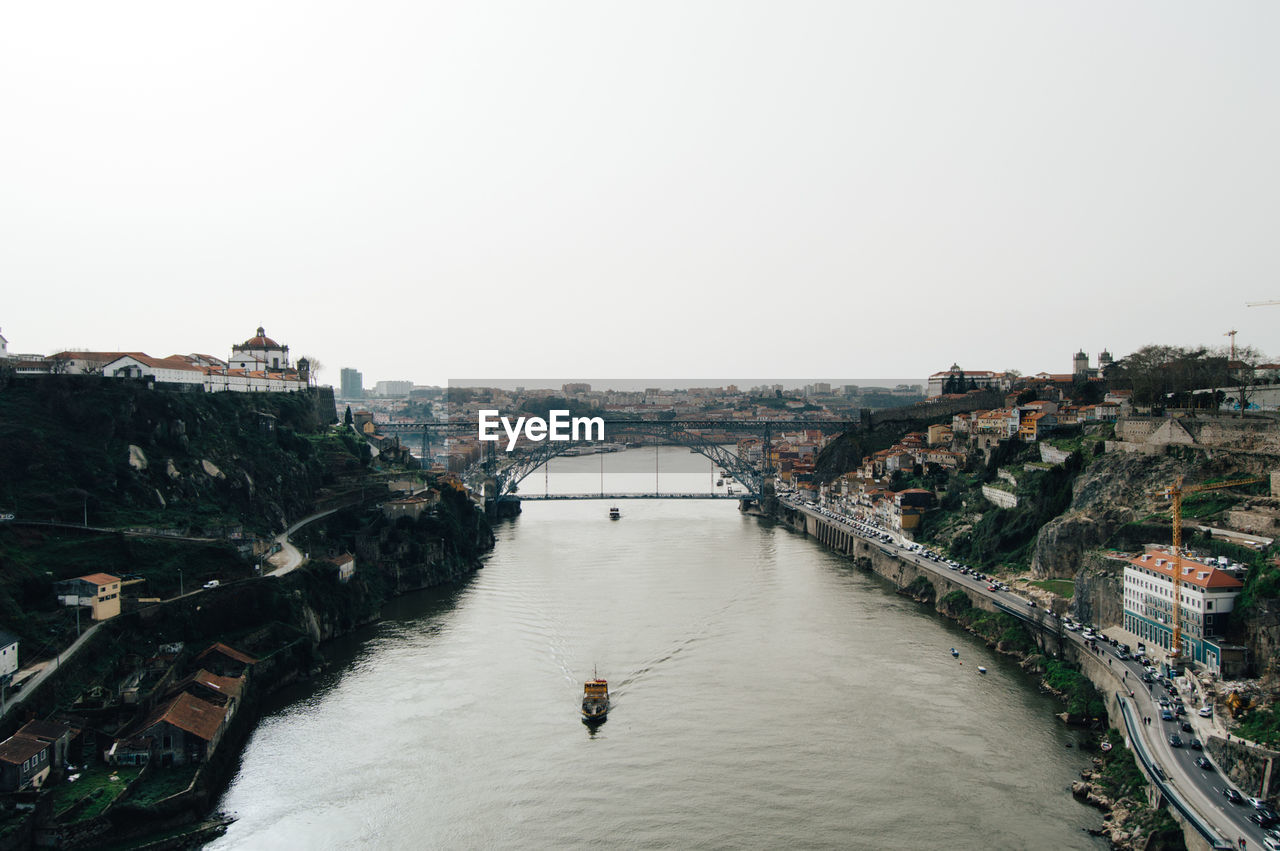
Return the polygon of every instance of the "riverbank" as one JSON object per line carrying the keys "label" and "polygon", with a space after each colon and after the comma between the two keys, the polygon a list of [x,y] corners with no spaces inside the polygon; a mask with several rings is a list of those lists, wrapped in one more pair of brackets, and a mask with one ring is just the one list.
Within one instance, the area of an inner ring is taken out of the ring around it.
{"label": "riverbank", "polygon": [[[1064,724],[1096,729],[1106,742],[1124,722],[1111,720],[1117,714],[1114,702],[1104,697],[1115,689],[1110,682],[1099,682],[1091,664],[1069,665],[1064,652],[1073,649],[1070,645],[1046,646],[1043,636],[1007,613],[981,608],[966,589],[946,575],[928,571],[898,557],[893,551],[833,528],[828,523],[776,502],[764,522],[775,522],[811,538],[852,561],[858,567],[891,583],[897,593],[923,603],[983,641],[990,650],[1014,659],[1042,691],[1053,695],[1065,705],[1065,711],[1057,716]],[[1126,747],[1114,748],[1105,755],[1107,764],[1116,762],[1118,774],[1139,778],[1141,789],[1126,787],[1127,795],[1117,798],[1106,795],[1106,786],[1090,787],[1080,799],[1105,812],[1105,827],[1098,833],[1120,849],[1184,849],[1183,831],[1166,809],[1150,807],[1145,799],[1146,781]],[[1106,767],[1099,761],[1095,772]],[[1085,781],[1096,779],[1090,771]]]}
{"label": "riverbank", "polygon": [[[384,605],[400,595],[465,579],[481,566],[481,556],[493,547],[493,534],[481,510],[461,494],[444,497],[433,514],[390,521],[377,509],[352,508],[335,513],[314,531],[314,552],[325,553],[337,548],[361,553],[355,574],[344,576],[328,558],[316,558],[283,576],[243,580],[123,615],[102,624],[75,659],[59,669],[32,694],[32,709],[66,715],[83,735],[87,776],[129,773],[127,785],[104,788],[111,798],[72,808],[50,800],[70,801],[83,784],[60,783],[41,793],[42,803],[24,817],[17,813],[0,837],[0,848],[25,848],[32,842],[48,847],[81,848],[123,842],[155,842],[154,847],[192,847],[222,828],[208,816],[239,767],[242,754],[272,696],[285,687],[318,674],[325,666],[323,643],[380,620]],[[183,671],[200,667],[195,655],[217,641],[255,658],[244,682],[236,710],[222,730],[211,755],[192,769],[161,767],[158,762],[128,772],[98,763],[104,750],[152,708],[170,699]],[[146,659],[161,645],[181,648],[171,674],[153,683],[134,705],[85,710],[76,695],[105,692],[95,682],[113,683],[129,658]]]}

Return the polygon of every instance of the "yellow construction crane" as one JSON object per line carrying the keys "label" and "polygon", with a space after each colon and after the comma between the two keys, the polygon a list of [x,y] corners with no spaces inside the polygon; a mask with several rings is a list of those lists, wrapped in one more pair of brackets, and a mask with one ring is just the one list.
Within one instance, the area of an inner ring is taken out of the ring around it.
{"label": "yellow construction crane", "polygon": [[1173,632],[1171,650],[1171,664],[1178,665],[1181,660],[1181,579],[1182,573],[1180,560],[1182,521],[1182,499],[1185,494],[1224,489],[1258,483],[1265,481],[1262,477],[1254,477],[1230,481],[1182,487],[1183,477],[1179,476],[1173,484],[1160,493],[1164,496],[1172,500],[1172,540],[1171,566],[1173,575]]}

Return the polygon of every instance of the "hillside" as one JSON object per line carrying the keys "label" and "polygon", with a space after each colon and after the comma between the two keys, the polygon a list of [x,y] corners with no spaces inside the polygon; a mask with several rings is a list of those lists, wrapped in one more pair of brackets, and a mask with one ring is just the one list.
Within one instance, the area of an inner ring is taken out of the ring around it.
{"label": "hillside", "polygon": [[[137,384],[85,376],[56,376],[14,382],[0,393],[0,512],[15,518],[0,525],[0,623],[24,640],[23,658],[35,658],[65,644],[76,623],[53,599],[54,581],[103,571],[125,578],[129,596],[167,597],[216,577],[223,581],[252,576],[253,543],[354,486],[366,475],[367,455],[362,440],[327,429],[334,416],[332,396],[321,392],[286,394],[180,394],[154,391]],[[126,528],[162,532],[149,537],[124,534]]]}

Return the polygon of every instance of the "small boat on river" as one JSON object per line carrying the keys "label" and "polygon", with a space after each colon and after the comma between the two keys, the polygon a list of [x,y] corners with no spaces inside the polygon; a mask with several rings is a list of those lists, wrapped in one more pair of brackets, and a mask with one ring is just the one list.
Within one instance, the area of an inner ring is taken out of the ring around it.
{"label": "small boat on river", "polygon": [[607,680],[596,677],[585,682],[582,706],[582,720],[588,724],[598,724],[606,720],[610,705]]}
{"label": "small boat on river", "polygon": [[616,506],[612,506],[609,510],[609,518],[615,520],[620,519],[620,509]]}

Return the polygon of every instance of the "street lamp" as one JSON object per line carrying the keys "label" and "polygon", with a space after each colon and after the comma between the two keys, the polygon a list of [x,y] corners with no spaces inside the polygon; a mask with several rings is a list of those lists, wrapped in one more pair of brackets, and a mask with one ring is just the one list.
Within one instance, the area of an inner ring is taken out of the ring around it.
{"label": "street lamp", "polygon": [[182,570],[180,567],[178,571],[179,572],[180,586],[180,596],[184,596]]}

